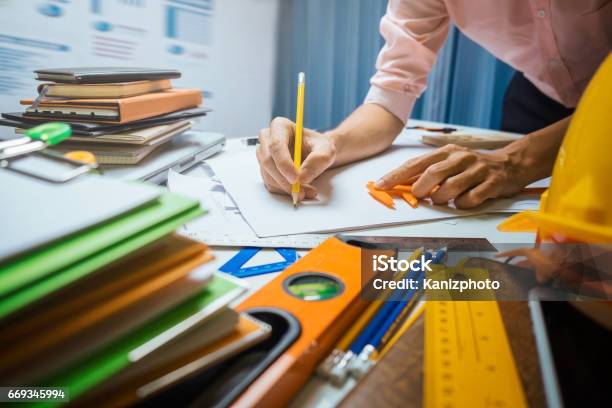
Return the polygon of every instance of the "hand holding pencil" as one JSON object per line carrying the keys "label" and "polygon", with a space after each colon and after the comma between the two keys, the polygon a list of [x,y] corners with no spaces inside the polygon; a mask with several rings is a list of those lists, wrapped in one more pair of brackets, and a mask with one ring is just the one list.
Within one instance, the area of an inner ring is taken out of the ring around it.
{"label": "hand holding pencil", "polygon": [[334,144],[327,134],[323,134],[307,128],[302,128],[301,135],[301,164],[298,168],[294,162],[296,145],[298,137],[297,123],[282,117],[278,117],[271,121],[270,128],[259,131],[259,139],[260,143],[257,149],[257,156],[260,166],[260,171],[266,187],[271,193],[293,195],[294,183],[299,183],[299,188],[297,192],[297,203],[305,199],[314,199],[317,195],[317,189],[311,185],[312,181],[334,164],[336,157],[336,150]]}

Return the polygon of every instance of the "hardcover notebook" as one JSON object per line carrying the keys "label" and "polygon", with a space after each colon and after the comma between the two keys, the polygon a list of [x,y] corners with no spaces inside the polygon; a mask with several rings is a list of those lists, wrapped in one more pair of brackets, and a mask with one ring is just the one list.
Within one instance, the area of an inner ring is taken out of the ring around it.
{"label": "hardcover notebook", "polygon": [[[52,327],[58,324],[63,325],[74,319],[81,319],[81,324],[87,326],[95,325],[99,320],[119,311],[118,306],[113,309],[110,305],[116,303],[121,294],[140,285],[144,285],[152,277],[164,275],[165,270],[188,260],[193,259],[204,253],[208,253],[206,245],[196,242],[177,234],[171,234],[123,258],[72,284],[52,293],[36,304],[24,309],[10,318],[0,322],[0,345],[4,346],[21,341],[40,341],[40,339],[25,338],[25,336],[43,332],[46,327]],[[97,315],[87,319],[80,318],[91,312]],[[78,325],[73,325],[72,329],[77,329]],[[58,335],[50,330],[51,335]],[[127,275],[124,270],[130,270]],[[72,296],[78,292],[79,296]],[[73,312],[79,310],[78,315]]]}
{"label": "hardcover notebook", "polygon": [[[122,260],[94,273],[88,280],[99,284],[95,285],[78,282],[50,295],[50,300],[44,299],[38,304],[6,322],[0,336],[0,358],[3,362],[0,372],[0,377],[9,377],[18,383],[51,371],[56,367],[91,352],[126,333],[134,327],[143,324],[165,310],[174,306],[200,291],[212,279],[212,270],[200,280],[190,279],[189,275],[198,267],[212,259],[212,255],[206,252],[206,246],[177,236],[171,236],[166,239],[167,246],[153,245],[157,250],[150,253],[144,251],[143,256]],[[60,296],[64,302],[57,301]]]}
{"label": "hardcover notebook", "polygon": [[[191,125],[191,121],[179,121],[171,124],[156,126],[111,134],[105,134],[98,136],[72,136],[63,142],[64,146],[69,147],[73,143],[89,144],[94,146],[99,145],[111,144],[130,145],[159,145],[169,140],[173,137],[190,129]],[[24,129],[16,129],[16,133],[23,133]]]}
{"label": "hardcover notebook", "polygon": [[[109,220],[103,224],[55,242],[8,263],[0,265],[0,319],[5,317],[41,299],[45,296],[84,277],[132,252],[149,244],[173,231],[185,222],[203,214],[198,201],[169,193],[164,193],[151,204],[117,218]],[[105,199],[98,199],[100,203],[107,204],[109,194],[115,197],[127,198],[133,192],[118,194],[110,192]],[[62,218],[56,213],[56,222],[61,224]],[[40,198],[31,203],[40,207]],[[78,214],[79,210],[72,210],[72,216]],[[20,219],[15,215],[17,226]],[[149,188],[155,191],[161,191],[153,187]]]}
{"label": "hardcover notebook", "polygon": [[[194,330],[205,325],[221,312],[228,304],[246,291],[245,287],[238,281],[222,274],[216,274],[210,284],[196,295],[168,310],[114,342],[69,367],[58,372],[41,383],[48,384],[61,384],[70,388],[71,398],[75,398],[105,380],[110,380],[122,370],[140,362],[147,363],[158,351],[165,350],[178,340],[189,334],[193,334]],[[259,331],[259,326],[253,328],[251,324],[248,331]],[[207,344],[206,338],[202,340]]]}
{"label": "hardcover notebook", "polygon": [[[245,314],[240,314],[238,323],[234,330],[224,337],[212,343],[201,333],[206,330],[205,326],[199,330],[195,330],[176,340],[167,347],[178,348],[167,355],[173,357],[159,365],[145,360],[141,361],[145,367],[141,368],[142,375],[131,378],[124,383],[108,389],[102,384],[101,390],[107,391],[98,393],[94,389],[91,395],[84,395],[82,400],[78,400],[82,406],[96,406],[102,403],[114,406],[129,406],[198,373],[215,364],[225,360],[254,345],[263,341],[271,335],[271,327],[267,324]],[[81,381],[75,381],[74,372],[73,376],[67,376],[52,380],[47,383],[67,384],[70,388],[71,396],[78,393],[84,388]],[[122,373],[115,375],[120,379]],[[187,353],[178,353],[184,349]],[[190,343],[191,347],[183,347]]]}
{"label": "hardcover notebook", "polygon": [[70,68],[42,69],[34,71],[37,80],[41,80],[68,83],[90,84],[99,83],[109,83],[126,82],[148,80],[181,78],[181,73],[177,70],[171,70],[150,68],[134,67],[72,67]]}
{"label": "hardcover notebook", "polygon": [[[124,124],[102,123],[96,123],[81,121],[77,118],[65,120],[63,118],[62,121],[70,124],[73,130],[73,135],[80,135],[95,136],[121,132],[130,130],[146,128],[147,127],[171,123],[181,120],[205,116],[212,109],[208,108],[193,108],[169,113]],[[38,125],[42,122],[48,121],[47,117],[28,116],[20,112],[2,113],[4,119],[0,120],[0,125],[10,126],[27,129]]]}
{"label": "hardcover notebook", "polygon": [[54,150],[63,154],[72,151],[78,151],[82,150],[91,152],[95,157],[98,164],[105,165],[132,165],[136,164],[146,157],[157,148],[160,144],[150,145],[136,145],[84,144],[74,144],[63,144],[60,146],[55,146],[50,149]]}
{"label": "hardcover notebook", "polygon": [[[84,119],[95,122],[125,123],[153,117],[184,109],[193,108],[201,104],[203,98],[199,89],[173,89],[169,90],[125,98],[109,99],[42,99],[37,107],[29,106],[26,110],[26,115],[55,118],[56,119]],[[29,98],[21,101],[21,105],[32,105],[35,101]]]}
{"label": "hardcover notebook", "polygon": [[157,80],[102,84],[80,84],[46,83],[38,86],[39,95],[44,91],[45,96],[50,97],[73,98],[122,98],[170,89],[171,85],[170,79]]}
{"label": "hardcover notebook", "polygon": [[[46,245],[95,226],[151,203],[160,196],[161,191],[150,186],[120,183],[95,175],[82,176],[72,182],[58,185],[43,181],[7,170],[0,170],[0,184],[3,188],[2,201],[2,210],[0,214],[0,243],[0,276],[6,262],[13,257]],[[0,294],[4,294],[0,286]],[[44,197],[44,204],[40,202]]]}

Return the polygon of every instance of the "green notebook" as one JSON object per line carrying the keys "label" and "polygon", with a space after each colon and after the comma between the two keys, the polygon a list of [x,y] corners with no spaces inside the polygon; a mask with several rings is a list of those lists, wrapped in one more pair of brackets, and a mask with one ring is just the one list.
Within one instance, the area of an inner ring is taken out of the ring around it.
{"label": "green notebook", "polygon": [[183,224],[203,213],[198,201],[170,193],[163,193],[158,200],[149,205],[133,211],[121,217],[46,247],[13,262],[0,269],[0,319],[58,289],[75,281],[107,264],[116,260],[170,233]]}
{"label": "green notebook", "polygon": [[[232,301],[245,292],[246,288],[238,281],[226,275],[216,274],[210,284],[199,294],[163,314],[91,356],[68,368],[54,376],[41,382],[47,386],[67,387],[72,400],[131,364],[130,356],[136,350],[158,339],[167,337],[168,342],[158,343],[158,347],[171,341],[170,335],[174,334],[175,338],[210,318],[225,307]],[[38,406],[53,406],[59,403],[43,403]]]}

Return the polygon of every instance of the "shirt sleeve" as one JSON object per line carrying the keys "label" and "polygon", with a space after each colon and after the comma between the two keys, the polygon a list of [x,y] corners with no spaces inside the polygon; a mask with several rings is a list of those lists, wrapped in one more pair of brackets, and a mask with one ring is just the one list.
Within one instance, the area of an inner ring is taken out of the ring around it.
{"label": "shirt sleeve", "polygon": [[437,53],[447,37],[449,26],[449,19],[446,7],[442,0],[390,0],[386,12],[380,23],[380,32],[385,41],[376,61],[377,71],[371,79],[371,86],[364,102],[378,104],[396,116],[405,123],[410,115],[416,99],[425,89],[428,75],[436,59]]}

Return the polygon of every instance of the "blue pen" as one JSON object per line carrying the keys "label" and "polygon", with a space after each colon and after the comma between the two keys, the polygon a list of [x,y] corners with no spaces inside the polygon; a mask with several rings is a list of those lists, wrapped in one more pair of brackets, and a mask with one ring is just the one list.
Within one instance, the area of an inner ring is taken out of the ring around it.
{"label": "blue pen", "polygon": [[[397,297],[397,293],[395,292],[390,294],[386,301],[379,308],[376,314],[374,315],[349,346],[346,351],[334,350],[335,355],[330,355],[324,364],[328,364],[329,367],[323,369],[333,383],[342,384],[346,378],[346,376],[350,371],[355,358],[376,330],[384,318],[399,302],[395,301],[388,301]],[[416,250],[423,256],[422,248]]]}
{"label": "blue pen", "polygon": [[[388,315],[400,304],[403,303],[400,301],[386,301],[384,305],[382,305],[376,314],[352,344],[349,349],[351,351],[355,354],[359,354],[365,346],[369,343],[379,327],[383,324]],[[407,277],[414,279],[416,277],[416,273],[412,272]],[[396,294],[394,293],[389,296],[392,297]]]}
{"label": "blue pen", "polygon": [[[417,289],[411,289],[406,293],[405,298],[400,301],[386,318],[381,326],[377,330],[373,336],[370,340],[368,344],[372,346],[375,349],[377,349],[382,339],[401,313],[402,311],[408,304],[412,299],[414,295],[417,291]],[[417,281],[421,283],[424,277],[424,272],[420,272]]]}
{"label": "blue pen", "polygon": [[[401,302],[395,301],[387,301],[378,311],[376,314],[357,338],[350,346],[349,350],[358,355],[362,350],[371,340],[377,330],[387,317]],[[390,299],[394,299],[399,297],[395,294],[403,292],[399,289],[390,295]],[[425,252],[423,255],[425,260],[433,259],[430,252]],[[410,272],[408,277],[413,279],[418,276],[418,272]]]}
{"label": "blue pen", "polygon": [[[417,291],[416,289],[410,289],[399,302],[387,302],[356,341],[350,348],[353,353],[359,353],[356,357],[352,359],[349,370],[352,375],[359,378],[367,372],[373,363],[370,357],[376,350],[385,335]],[[425,260],[431,259],[433,264],[438,264],[443,262],[446,256],[446,248],[442,248],[434,254],[428,250],[424,255]],[[418,281],[421,283],[425,276],[425,272],[421,271],[418,275]],[[382,310],[385,306],[389,306],[386,310]]]}
{"label": "blue pen", "polygon": [[443,247],[437,251],[435,255],[433,255],[432,263],[435,264],[441,264],[445,261],[447,253],[447,247]]}
{"label": "blue pen", "polygon": [[[379,346],[381,341],[386,333],[391,327],[402,311],[412,299],[417,290],[418,289],[410,289],[404,299],[397,304],[395,308],[384,322],[373,337],[369,344],[376,348]],[[437,253],[431,255],[432,264],[441,264],[444,260],[446,256],[447,250],[446,248],[442,248],[435,252]],[[421,271],[417,280],[421,285],[425,276],[425,272]]]}

